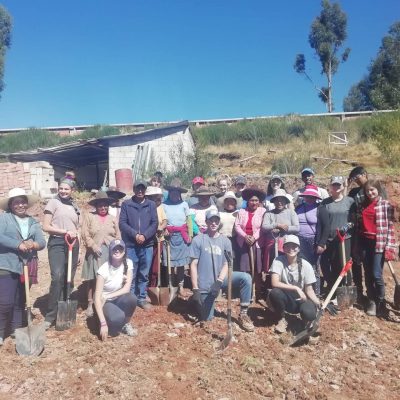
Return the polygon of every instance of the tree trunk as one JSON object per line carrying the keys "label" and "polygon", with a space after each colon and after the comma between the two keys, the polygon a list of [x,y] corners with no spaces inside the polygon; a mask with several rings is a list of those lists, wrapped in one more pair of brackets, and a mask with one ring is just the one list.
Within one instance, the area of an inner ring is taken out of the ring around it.
{"label": "tree trunk", "polygon": [[332,90],[332,73],[331,60],[329,60],[328,71],[327,77],[328,83],[328,102],[327,107],[328,105],[328,112],[331,113],[333,112]]}

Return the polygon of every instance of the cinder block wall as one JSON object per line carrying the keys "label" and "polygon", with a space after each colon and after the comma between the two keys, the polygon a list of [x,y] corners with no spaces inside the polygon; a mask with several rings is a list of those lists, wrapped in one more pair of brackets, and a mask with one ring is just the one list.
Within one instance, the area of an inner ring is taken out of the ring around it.
{"label": "cinder block wall", "polygon": [[0,197],[4,197],[8,195],[9,190],[16,187],[20,187],[26,190],[28,194],[39,194],[42,198],[51,197],[56,192],[57,184],[54,179],[54,169],[48,162],[42,161],[22,163],[21,162],[13,163],[9,162],[5,163],[0,163]]}

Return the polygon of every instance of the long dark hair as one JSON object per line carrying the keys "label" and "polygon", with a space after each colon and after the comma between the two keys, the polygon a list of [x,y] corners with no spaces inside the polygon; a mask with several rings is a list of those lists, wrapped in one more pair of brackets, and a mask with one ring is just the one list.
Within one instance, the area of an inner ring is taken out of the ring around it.
{"label": "long dark hair", "polygon": [[[124,275],[128,274],[127,273],[128,266],[127,261],[127,253],[125,248],[124,250],[124,255],[122,259],[122,263],[124,266]],[[112,264],[112,253],[110,250],[109,255],[109,259],[108,261],[111,266]]]}
{"label": "long dark hair", "polygon": [[[273,191],[271,183],[273,179],[277,179],[278,178],[274,178],[270,180],[267,187],[267,196],[273,195]],[[286,192],[285,185],[282,179],[280,179],[281,183],[280,189],[284,189]]]}
{"label": "long dark hair", "polygon": [[385,188],[382,183],[382,182],[376,179],[370,179],[372,180],[368,180],[364,186],[364,191],[367,186],[375,188],[378,190],[378,194],[381,198],[386,199],[387,199],[387,194]]}

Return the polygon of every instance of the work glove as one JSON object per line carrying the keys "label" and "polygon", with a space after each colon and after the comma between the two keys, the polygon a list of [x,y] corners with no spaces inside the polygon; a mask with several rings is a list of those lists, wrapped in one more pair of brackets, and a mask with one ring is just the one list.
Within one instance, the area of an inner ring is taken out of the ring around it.
{"label": "work glove", "polygon": [[219,294],[221,289],[222,283],[222,281],[217,279],[212,285],[209,292],[212,296],[216,298]]}
{"label": "work glove", "polygon": [[335,316],[338,314],[339,309],[331,302],[326,306],[326,309],[329,313],[330,315]]}
{"label": "work glove", "polygon": [[192,290],[193,294],[191,298],[192,301],[198,305],[202,306],[202,301],[201,294],[199,289],[194,289]]}

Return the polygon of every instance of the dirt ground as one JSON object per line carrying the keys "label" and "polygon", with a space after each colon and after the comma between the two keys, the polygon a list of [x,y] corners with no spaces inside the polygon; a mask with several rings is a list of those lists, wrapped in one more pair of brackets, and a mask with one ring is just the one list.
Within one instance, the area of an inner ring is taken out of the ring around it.
{"label": "dirt ground", "polygon": [[[216,399],[220,400],[249,399],[364,399],[369,398],[387,400],[400,398],[400,312],[391,307],[394,284],[389,272],[385,269],[389,313],[387,319],[368,317],[361,309],[353,308],[342,312],[336,317],[324,315],[319,335],[307,344],[294,348],[288,346],[292,332],[279,337],[273,330],[275,320],[273,314],[259,305],[250,308],[250,314],[256,325],[255,333],[244,333],[235,323],[234,330],[235,342],[222,353],[215,351],[226,333],[225,300],[217,304],[218,315],[207,329],[195,327],[187,316],[185,300],[179,300],[174,309],[155,307],[147,313],[140,309],[135,312],[132,321],[139,333],[133,338],[122,335],[102,343],[97,336],[97,324],[93,319],[87,321],[83,309],[78,309],[77,325],[68,331],[58,332],[53,328],[48,331],[45,350],[40,357],[23,357],[16,354],[14,340],[8,338],[0,351],[0,399],[90,399],[95,397],[105,399]],[[46,250],[40,253],[39,284],[32,288],[34,304],[35,323],[42,321],[46,306],[50,279]],[[77,274],[75,296],[84,299],[79,267]],[[400,277],[400,263],[394,265]],[[240,308],[235,302],[234,317]],[[393,192],[399,194],[397,186]]]}

